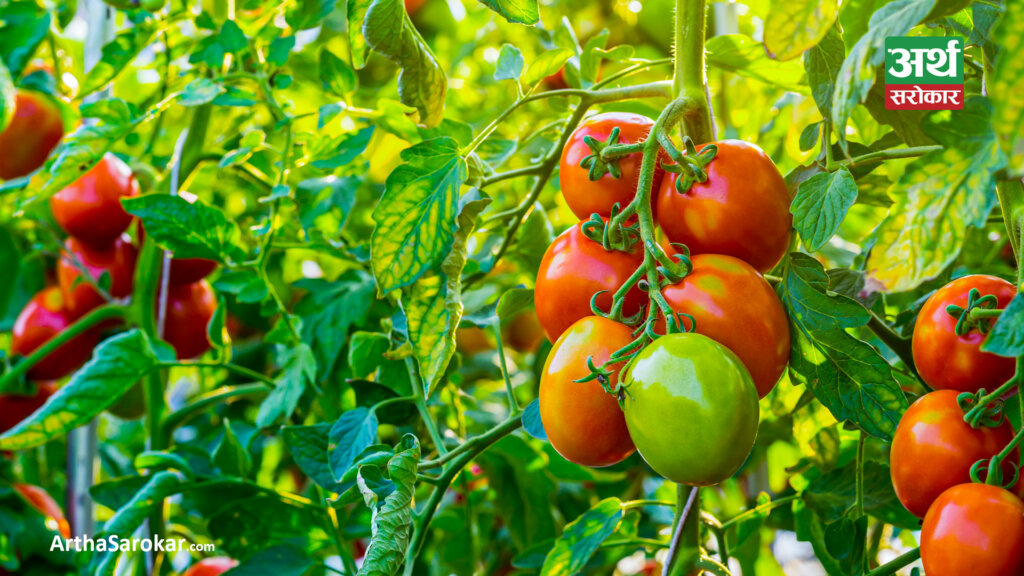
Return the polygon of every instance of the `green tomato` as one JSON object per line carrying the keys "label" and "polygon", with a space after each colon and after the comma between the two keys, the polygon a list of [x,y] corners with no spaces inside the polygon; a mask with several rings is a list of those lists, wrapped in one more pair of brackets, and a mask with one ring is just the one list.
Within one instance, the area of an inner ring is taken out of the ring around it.
{"label": "green tomato", "polygon": [[629,433],[641,455],[656,472],[677,483],[701,486],[716,484],[730,477],[740,468],[753,447],[759,423],[758,394],[750,374],[736,355],[724,346],[700,333],[669,334],[656,340],[639,353],[624,370],[622,404]]}

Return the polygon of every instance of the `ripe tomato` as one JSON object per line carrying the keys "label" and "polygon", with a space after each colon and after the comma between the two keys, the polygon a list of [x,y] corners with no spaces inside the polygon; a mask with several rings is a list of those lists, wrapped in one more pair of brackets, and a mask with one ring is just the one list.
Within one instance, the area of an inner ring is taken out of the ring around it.
{"label": "ripe tomato", "polygon": [[225,557],[215,557],[205,559],[191,566],[184,576],[219,576],[238,565],[237,561],[233,559]]}
{"label": "ripe tomato", "polygon": [[679,333],[660,337],[645,348],[627,365],[622,374],[625,389],[622,404],[629,432],[639,452],[655,472],[677,483],[702,486],[716,484],[730,477],[740,468],[752,449],[758,428],[759,414],[757,390],[750,375],[737,356],[721,344],[704,335],[693,333]]}
{"label": "ripe tomato", "polygon": [[[1008,421],[995,428],[984,427],[975,429],[963,421],[964,415],[957,402],[958,392],[953,390],[938,390],[920,397],[904,414],[896,430],[891,448],[890,461],[893,486],[900,501],[911,513],[920,518],[924,517],[933,501],[946,490],[956,485],[970,482],[970,469],[976,461],[994,456],[1006,446],[1015,434]],[[1007,461],[1003,468],[1004,479],[1012,478],[1013,470]]]}
{"label": "ripe tomato", "polygon": [[[582,233],[581,225],[577,224],[560,234],[545,252],[538,271],[535,289],[535,304],[538,318],[549,340],[554,343],[568,327],[581,318],[591,315],[590,301],[594,294],[600,291],[608,291],[598,296],[596,303],[606,312],[611,306],[613,293],[624,283],[643,262],[643,252],[638,245],[631,252],[605,251],[600,243],[593,242]],[[646,294],[634,285],[627,293],[623,311],[627,317],[637,313],[646,300]]]}
{"label": "ripe tomato", "polygon": [[[562,193],[569,207],[578,218],[585,220],[595,213],[608,218],[613,204],[618,203],[622,209],[635,197],[641,167],[642,153],[636,153],[617,159],[621,174],[617,179],[607,172],[594,182],[589,178],[588,169],[579,164],[594,151],[584,141],[587,135],[605,142],[614,128],[620,128],[618,143],[636,143],[646,139],[654,123],[651,119],[641,115],[621,112],[609,112],[589,118],[572,133],[562,152],[559,171],[559,179]],[[652,190],[656,191],[660,185],[662,172],[659,168],[656,172]]]}
{"label": "ripe tomato", "polygon": [[27,175],[43,165],[51,152],[60,141],[64,133],[64,127],[59,107],[49,96],[31,91],[19,90],[16,95],[14,117],[0,135],[0,179],[11,179]]}
{"label": "ripe tomato", "polygon": [[10,394],[0,395],[0,434],[9,430],[38,410],[57,389],[55,382],[40,382],[37,387],[35,394],[30,396]]}
{"label": "ripe tomato", "polygon": [[999,308],[1005,308],[1017,293],[1013,284],[999,278],[987,275],[971,275],[954,280],[936,292],[928,299],[919,313],[913,334],[912,347],[914,361],[921,378],[932,388],[974,392],[982,388],[991,391],[1009,380],[1015,373],[1015,359],[980,351],[980,347],[986,336],[975,328],[960,337],[954,332],[958,320],[945,312],[948,305],[967,307],[968,293],[973,288],[977,288],[983,296],[991,294],[996,296]]}
{"label": "ripe tomato", "polygon": [[168,295],[163,337],[176,351],[178,359],[189,359],[197,357],[211,348],[207,333],[207,326],[217,306],[217,299],[211,287],[204,279],[193,284],[179,285],[169,285]]}
{"label": "ripe tomato", "polygon": [[[568,460],[582,465],[600,467],[612,465],[622,461],[635,451],[622,411],[615,397],[607,393],[596,380],[584,383],[574,382],[590,374],[586,359],[591,356],[596,367],[607,361],[612,353],[633,341],[631,329],[627,326],[599,316],[588,316],[576,322],[557,340],[549,354],[540,378],[539,402],[541,417],[548,438],[555,450]],[[610,380],[613,388],[618,380],[618,365]]]}
{"label": "ripe tomato", "polygon": [[[693,268],[690,274],[678,283],[663,288],[662,293],[673,310],[693,316],[696,322],[696,331],[724,345],[737,355],[749,371],[762,398],[772,390],[784,371],[790,355],[790,335],[787,317],[781,303],[772,288],[754,268],[745,262],[729,255],[696,255],[692,258]],[[665,329],[664,317],[660,316],[657,329],[661,334]],[[691,325],[688,318],[682,316],[683,324],[689,330]]]}
{"label": "ripe tomato", "polygon": [[[36,294],[20,313],[15,322],[12,333],[11,352],[16,355],[27,356],[73,323],[74,318],[66,308],[59,287],[48,287]],[[76,370],[90,358],[93,349],[98,342],[98,334],[94,331],[86,331],[67,342],[46,356],[28,371],[27,376],[30,380],[57,380]]]}
{"label": "ripe tomato", "polygon": [[404,3],[407,13],[411,16],[417,13],[422,7],[426,2],[426,0],[404,0]]}
{"label": "ripe tomato", "polygon": [[71,236],[64,242],[69,257],[62,257],[57,266],[57,278],[69,312],[76,318],[104,303],[103,297],[89,282],[84,279],[78,267],[71,259],[77,260],[97,282],[105,271],[110,276],[109,294],[117,299],[129,296],[132,292],[137,250],[126,237],[122,236],[109,245],[98,247],[85,243]]}
{"label": "ripe tomato", "polygon": [[210,274],[217,268],[218,264],[216,261],[200,258],[172,258],[170,268],[170,282],[174,284],[190,284],[206,278]]}
{"label": "ripe tomato", "polygon": [[70,538],[70,528],[61,508],[53,498],[43,489],[37,486],[22,484],[13,484],[12,486],[27,503],[46,518],[46,523],[49,528],[58,532],[65,538]]}
{"label": "ripe tomato", "polygon": [[115,155],[107,154],[91,169],[50,199],[50,207],[56,221],[68,234],[88,243],[101,245],[113,242],[128,228],[132,218],[123,208],[120,203],[121,198],[139,195],[139,187],[129,167]]}
{"label": "ripe tomato", "polygon": [[1019,498],[1000,487],[981,484],[961,484],[945,491],[934,502],[925,516],[921,532],[921,556],[927,576],[1010,576],[1024,573],[1024,505]]}
{"label": "ripe tomato", "polygon": [[537,350],[545,336],[535,310],[526,310],[513,316],[503,329],[503,337],[504,343],[519,352],[532,352]]}
{"label": "ripe tomato", "polygon": [[692,254],[726,254],[744,260],[761,272],[769,271],[784,256],[789,244],[792,219],[789,209],[791,199],[782,176],[770,158],[756,145],[736,140],[715,142],[718,147],[718,153],[706,168],[708,179],[702,183],[695,183],[683,194],[676,190],[677,174],[667,174],[663,180],[656,200],[659,223],[669,241],[687,245]]}

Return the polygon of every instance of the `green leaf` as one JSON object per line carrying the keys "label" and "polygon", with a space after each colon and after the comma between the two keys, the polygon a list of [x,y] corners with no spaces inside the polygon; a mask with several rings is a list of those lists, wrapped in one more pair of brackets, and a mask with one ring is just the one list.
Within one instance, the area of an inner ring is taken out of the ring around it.
{"label": "green leaf", "polygon": [[0,5],[0,59],[9,70],[11,77],[19,78],[41,43],[46,37],[51,25],[51,15],[40,3],[30,0],[24,1],[11,1]]}
{"label": "green leaf", "polygon": [[808,90],[804,72],[800,63],[792,61],[782,62],[768,58],[763,45],[742,34],[728,34],[711,37],[706,43],[708,65],[738,74],[792,91],[807,94]]}
{"label": "green leaf", "polygon": [[312,351],[306,343],[300,343],[294,347],[280,346],[278,354],[282,357],[284,368],[281,376],[277,379],[275,387],[260,406],[256,421],[257,428],[265,428],[270,426],[281,418],[289,418],[294,412],[307,386],[315,382],[317,363]]}
{"label": "green leaf", "polygon": [[1019,2],[1008,2],[1004,4],[1006,11],[993,32],[993,39],[1001,48],[1001,56],[997,59],[992,73],[986,75],[986,87],[994,107],[993,124],[1003,151],[1009,157],[1008,170],[1015,179],[1024,176],[1024,106],[1021,102],[1021,96],[1024,92],[1024,64],[1018,56],[1024,49],[1024,6]]}
{"label": "green leaf", "polygon": [[526,85],[531,86],[554,74],[563,67],[570,57],[574,56],[574,52],[566,48],[557,48],[548,50],[538,56],[528,67],[523,79]]}
{"label": "green leaf", "polygon": [[153,19],[149,19],[141,22],[122,31],[112,40],[103,46],[101,58],[89,72],[83,81],[79,92],[82,96],[90,94],[103,88],[116,79],[127,66],[148,46],[152,43],[157,34],[168,27],[172,23]]}
{"label": "green leaf", "polygon": [[269,288],[263,278],[253,270],[228,270],[221,274],[218,279],[214,282],[214,286],[218,291],[235,295],[240,303],[259,303],[265,300],[269,295]]}
{"label": "green leaf", "polygon": [[331,52],[326,46],[322,46],[319,51],[319,77],[323,88],[329,93],[344,97],[348,95],[358,87],[358,79],[353,69],[346,63]]}
{"label": "green leaf", "polygon": [[347,24],[352,66],[358,71],[365,67],[370,48],[364,35],[363,24],[366,19],[366,14],[372,0],[347,0]]}
{"label": "green leaf", "polygon": [[318,149],[310,152],[311,156],[316,158],[311,163],[314,167],[324,170],[333,170],[351,163],[366,150],[374,131],[374,127],[366,127],[354,133],[343,134],[331,140],[324,150]]}
{"label": "green leaf", "polygon": [[304,341],[310,342],[315,352],[321,378],[326,378],[334,369],[337,360],[346,342],[349,328],[353,325],[364,323],[373,300],[373,285],[366,273],[353,271],[343,275],[333,282],[320,279],[299,281],[295,285],[310,292],[295,306],[295,311],[303,320],[302,333]]}
{"label": "green leaf", "polygon": [[782,60],[794,59],[819,43],[833,26],[839,14],[838,0],[788,0],[790,1],[772,3],[764,27],[764,38],[765,48],[771,58]]}
{"label": "green leaf", "polygon": [[376,441],[378,429],[378,421],[375,413],[364,407],[358,407],[344,413],[335,421],[330,430],[328,451],[332,473],[335,480],[340,481],[362,452]]}
{"label": "green leaf", "polygon": [[306,30],[319,26],[323,20],[333,12],[337,0],[297,0],[292,8],[287,11],[285,17],[287,24],[292,28],[296,30]]}
{"label": "green leaf", "polygon": [[1000,315],[992,330],[988,335],[982,346],[981,350],[1002,356],[1015,357],[1024,355],[1024,294],[1018,293]]}
{"label": "green leaf", "polygon": [[816,122],[806,126],[801,132],[799,140],[799,147],[802,152],[810,151],[816,146],[820,136],[823,122]]}
{"label": "green leaf", "polygon": [[325,238],[335,238],[339,236],[355,204],[357,189],[361,183],[357,178],[328,176],[321,178],[308,179],[299,183],[295,191],[295,198],[299,213],[299,221],[307,237],[313,239],[316,232]]}
{"label": "green leaf", "polygon": [[511,541],[517,550],[524,550],[534,544],[556,536],[555,520],[552,514],[552,502],[557,490],[557,485],[548,469],[547,459],[520,436],[511,435],[502,439],[479,457],[478,461],[485,470],[495,497],[495,502],[501,517],[505,520]]}
{"label": "green leaf", "polygon": [[226,20],[220,30],[218,36],[218,41],[227,53],[236,53],[246,48],[248,44],[248,39],[236,22],[232,20]]}
{"label": "green leaf", "polygon": [[341,492],[340,484],[334,480],[329,458],[329,452],[331,423],[320,423],[315,425],[305,426],[286,426],[281,428],[281,437],[299,468],[312,480],[329,492]]}
{"label": "green leaf", "polygon": [[511,23],[516,23],[531,26],[539,22],[540,18],[537,0],[480,0],[480,2],[504,18]]}
{"label": "green leaf", "polygon": [[817,45],[805,53],[804,63],[813,98],[819,110],[824,118],[831,118],[833,92],[846,54],[842,34],[835,28],[831,28]]}
{"label": "green leaf", "polygon": [[813,252],[821,249],[838,230],[849,209],[856,201],[858,192],[854,178],[845,167],[833,173],[819,173],[800,183],[791,207],[791,211],[794,217],[794,225],[807,249]]}
{"label": "green leaf", "polygon": [[[838,521],[852,509],[856,501],[856,461],[823,475],[812,481],[803,492],[802,496],[805,503],[817,512],[823,520],[830,523]],[[892,486],[889,467],[883,463],[867,459],[863,464],[863,503],[865,512],[885,522],[909,529],[918,529],[918,522],[899,502]]]}
{"label": "green leaf", "polygon": [[403,151],[401,156],[406,163],[396,168],[389,176],[385,185],[385,193],[373,211],[376,224],[371,240],[372,266],[381,295],[414,282],[428,270],[436,268],[450,251],[454,239],[460,187],[469,175],[465,160],[460,156],[457,141],[446,137],[425,141]]}
{"label": "green leaf", "polygon": [[296,38],[293,34],[289,36],[279,36],[272,41],[268,50],[267,61],[277,66],[282,66],[286,64],[296,44]]}
{"label": "green leaf", "polygon": [[734,548],[742,546],[750,537],[758,533],[770,514],[770,509],[771,499],[770,495],[764,492],[760,492],[756,498],[755,505],[750,511],[751,513],[732,525],[727,535],[729,539],[729,547]]}
{"label": "green leaf", "polygon": [[157,359],[149,341],[143,332],[136,329],[118,335],[106,340],[95,349],[92,359],[87,363],[34,414],[0,436],[0,450],[22,450],[42,445],[55,438],[65,436],[72,430],[85,424],[114,403],[157,364]]}
{"label": "green leaf", "polygon": [[0,59],[0,133],[6,128],[14,117],[16,104],[16,97],[17,93],[9,71]]}
{"label": "green leaf", "polygon": [[523,428],[529,435],[539,440],[546,441],[548,440],[540,414],[539,403],[539,399],[535,399],[527,405],[522,415]]}
{"label": "green leaf", "polygon": [[213,463],[224,473],[229,475],[243,477],[247,476],[252,467],[252,460],[246,447],[242,445],[232,429],[229,421],[226,417],[223,422],[223,436],[213,453]]}
{"label": "green leaf", "polygon": [[850,335],[846,330],[865,325],[871,316],[857,301],[828,291],[828,278],[819,262],[807,255],[793,252],[787,265],[778,292],[790,315],[792,342],[790,361],[790,372],[795,381],[806,385],[837,420],[853,422],[866,432],[884,439],[890,439],[908,402],[892,374],[892,368],[874,348]]}
{"label": "green leaf", "polygon": [[161,247],[170,250],[179,258],[205,258],[224,263],[243,259],[245,252],[238,244],[240,233],[236,224],[219,209],[197,200],[191,203],[182,197],[165,194],[150,194],[122,200],[122,204],[127,212],[139,218],[142,222],[148,238],[152,239]]}
{"label": "green leaf", "polygon": [[374,0],[367,10],[365,20],[362,24],[363,35],[371,48],[393,62],[401,68],[398,80],[398,89],[401,102],[419,111],[419,122],[429,127],[439,124],[442,119],[447,88],[447,79],[440,63],[412,25],[406,14],[402,0]]}
{"label": "green leaf", "polygon": [[367,376],[376,371],[384,360],[384,355],[390,347],[390,342],[385,334],[359,331],[353,334],[350,340],[348,352],[348,365],[354,376],[362,378]]}
{"label": "green leaf", "polygon": [[572,522],[567,525],[547,556],[540,572],[541,576],[568,576],[580,573],[601,544],[618,529],[623,517],[622,502],[617,498],[608,498],[603,500]]}
{"label": "green leaf", "polygon": [[383,498],[383,503],[367,481],[367,474],[376,469],[371,467],[360,469],[358,476],[358,485],[366,504],[372,511],[371,522],[372,538],[357,576],[393,576],[402,564],[410,540],[412,528],[412,507],[418,462],[420,458],[420,445],[414,436],[406,435],[394,456],[388,461],[387,472],[394,489]]}
{"label": "green leaf", "polygon": [[525,65],[525,61],[521,52],[518,48],[510,44],[504,44],[501,48],[497,62],[494,76],[495,80],[518,80],[522,73]]}
{"label": "green leaf", "polygon": [[308,573],[314,563],[311,558],[289,545],[279,545],[259,550],[236,567],[228,571],[229,576],[263,576],[269,574],[276,576],[302,576]]}
{"label": "green leaf", "polygon": [[204,105],[213,102],[225,89],[222,85],[208,78],[199,78],[189,83],[179,95],[178,101],[181,105],[191,107]]}

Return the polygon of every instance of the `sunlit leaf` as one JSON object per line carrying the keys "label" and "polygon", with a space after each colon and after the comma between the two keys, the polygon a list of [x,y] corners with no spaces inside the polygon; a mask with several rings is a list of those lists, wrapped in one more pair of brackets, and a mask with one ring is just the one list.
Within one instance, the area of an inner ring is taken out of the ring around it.
{"label": "sunlit leaf", "polygon": [[[420,451],[419,443],[414,436],[406,435],[395,454],[387,464],[388,478],[393,487],[383,499],[373,488],[368,478],[377,467],[365,467],[360,470],[358,477],[359,488],[366,504],[372,511],[371,525],[372,537],[357,576],[392,576],[402,563],[410,540],[412,527],[412,504]],[[376,472],[377,479],[381,479],[380,472]]]}
{"label": "sunlit leaf", "polygon": [[191,202],[182,197],[165,194],[149,194],[125,199],[122,203],[126,211],[142,220],[147,236],[164,248],[171,250],[179,258],[204,258],[223,262],[240,259],[244,254],[238,243],[240,234],[237,224],[227,218],[223,211],[198,200]]}
{"label": "sunlit leaf", "polygon": [[803,182],[799,186],[791,207],[794,218],[793,223],[807,249],[813,252],[825,245],[838,229],[850,208],[857,199],[857,188],[853,176],[844,168],[835,172],[818,174]]}
{"label": "sunlit leaf", "polygon": [[986,88],[994,106],[993,125],[1003,150],[1009,158],[1007,168],[1017,178],[1024,176],[1024,62],[1021,58],[1013,56],[1020,54],[1024,48],[1024,5],[1019,2],[1008,2],[1004,4],[1006,10],[993,33],[993,40],[1001,46],[1002,55],[996,60],[994,69],[990,75],[986,75]]}
{"label": "sunlit leaf", "polygon": [[797,57],[810,48],[818,44],[832,27],[840,13],[837,0],[791,0],[772,4],[765,24],[764,40],[766,49],[771,57],[780,60],[789,60]]}
{"label": "sunlit leaf", "polygon": [[616,498],[606,498],[566,526],[562,534],[556,541],[554,547],[547,556],[540,572],[541,576],[555,576],[572,575],[581,572],[599,546],[616,531],[623,517],[622,502]]}
{"label": "sunlit leaf", "polygon": [[798,61],[782,62],[768,58],[763,45],[742,34],[727,34],[711,37],[706,44],[708,65],[793,91],[803,93],[809,93],[803,68]]}

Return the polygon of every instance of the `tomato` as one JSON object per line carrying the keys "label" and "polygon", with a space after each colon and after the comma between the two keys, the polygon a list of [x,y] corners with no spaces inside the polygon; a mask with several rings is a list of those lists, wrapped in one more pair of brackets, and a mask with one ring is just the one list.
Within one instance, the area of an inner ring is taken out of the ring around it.
{"label": "tomato", "polygon": [[[581,224],[577,224],[558,236],[545,252],[538,271],[535,289],[535,304],[538,318],[549,340],[553,342],[571,325],[579,319],[593,314],[589,303],[594,294],[600,291],[608,291],[598,296],[596,301],[599,307],[606,312],[611,308],[613,294],[634,272],[643,262],[643,252],[638,244],[631,252],[605,251],[600,243],[593,242],[582,233]],[[626,295],[623,311],[626,317],[638,313],[647,300],[645,293],[634,285]]]}
{"label": "tomato", "polygon": [[770,158],[756,145],[736,140],[717,141],[718,152],[706,168],[708,179],[702,183],[694,183],[684,194],[676,190],[677,174],[668,173],[663,180],[656,200],[659,223],[669,241],[687,245],[692,254],[723,254],[741,258],[763,273],[770,270],[785,254],[789,244],[792,217],[789,211],[791,199],[782,176]]}
{"label": "tomato", "polygon": [[463,328],[458,328],[456,332],[456,346],[458,351],[467,356],[472,356],[482,352],[493,350],[495,346],[490,336],[486,330],[473,326]]}
{"label": "tomato", "polygon": [[238,562],[233,559],[225,557],[215,557],[202,560],[190,567],[184,576],[218,576],[237,566]]}
{"label": "tomato", "polygon": [[190,284],[203,279],[210,275],[217,268],[218,262],[202,258],[173,258],[170,267],[170,282],[174,284]]}
{"label": "tomato", "polygon": [[[558,338],[549,354],[540,378],[539,402],[541,418],[547,437],[556,451],[568,460],[582,465],[600,467],[612,465],[622,461],[635,451],[622,411],[616,398],[606,392],[596,380],[584,383],[574,382],[590,374],[586,359],[591,356],[596,367],[608,360],[613,352],[629,344],[633,340],[631,329],[627,326],[599,316],[588,316],[576,322]],[[618,381],[619,364],[609,379],[613,388]]]}
{"label": "tomato", "polygon": [[927,576],[1010,576],[1024,573],[1024,505],[1019,498],[1000,487],[981,484],[961,484],[944,491],[930,507],[924,519],[920,540],[921,557]]}
{"label": "tomato", "polygon": [[515,315],[508,322],[503,330],[503,338],[506,345],[519,352],[532,352],[537,350],[545,336],[535,310],[526,310]]}
{"label": "tomato", "polygon": [[46,523],[49,528],[58,532],[65,538],[70,538],[70,528],[61,508],[53,498],[43,489],[37,486],[22,484],[13,484],[12,486],[27,503],[46,518]]}
{"label": "tomato", "polygon": [[50,199],[50,207],[56,221],[68,234],[88,243],[102,245],[112,242],[126,230],[132,218],[119,203],[122,198],[139,195],[139,187],[129,167],[115,155],[107,154],[91,169]]}
{"label": "tomato", "polygon": [[417,13],[422,7],[426,2],[426,0],[404,0],[404,3],[407,13],[411,16]]}
{"label": "tomato", "polygon": [[[964,414],[957,402],[958,392],[953,390],[938,390],[920,397],[904,414],[896,430],[891,449],[890,462],[893,486],[900,501],[914,516],[923,517],[934,500],[946,490],[956,485],[970,482],[970,469],[976,461],[992,457],[1003,449],[1015,435],[1012,427],[1006,422],[995,428],[984,427],[976,429],[964,422]],[[1013,470],[1007,461],[1003,468],[1005,479],[1012,478]]]}
{"label": "tomato", "polygon": [[27,175],[41,167],[64,135],[64,126],[59,107],[49,96],[31,91],[19,90],[16,95],[14,115],[7,127],[0,134],[0,179],[11,179]]}
{"label": "tomato", "polygon": [[193,284],[179,285],[169,285],[163,337],[176,351],[178,359],[189,359],[197,357],[211,348],[207,333],[207,326],[217,306],[217,299],[211,287],[204,279]]}
{"label": "tomato", "polygon": [[78,267],[71,259],[82,265],[98,283],[103,273],[109,274],[110,281],[108,293],[115,298],[123,298],[129,296],[132,292],[137,250],[126,237],[122,236],[109,245],[98,247],[83,242],[73,237],[66,239],[65,246],[68,256],[61,257],[57,269],[57,278],[69,312],[76,318],[104,303],[104,298],[89,282],[84,279]]}
{"label": "tomato", "polygon": [[8,394],[0,395],[0,434],[9,430],[38,410],[58,388],[54,382],[40,382],[34,395],[22,395]]}
{"label": "tomato", "polygon": [[[16,355],[27,356],[73,323],[74,318],[66,308],[60,289],[56,287],[48,287],[36,294],[29,302],[17,317],[12,331],[11,352]],[[98,333],[90,330],[75,337],[47,355],[27,372],[27,377],[31,380],[57,380],[76,370],[90,358],[93,349],[98,342]]]}
{"label": "tomato", "polygon": [[[646,139],[654,123],[651,119],[641,115],[621,112],[610,112],[590,117],[573,132],[562,151],[559,172],[559,179],[562,193],[569,207],[578,218],[585,220],[595,213],[608,218],[613,204],[618,203],[622,209],[635,197],[642,160],[642,153],[634,153],[617,160],[621,173],[618,179],[607,172],[594,182],[589,177],[588,170],[579,164],[594,151],[585,143],[585,137],[590,136],[602,142],[606,141],[614,128],[620,128],[618,143],[636,143]],[[656,191],[660,185],[662,172],[659,168],[656,172],[652,190]]]}
{"label": "tomato", "polygon": [[752,449],[758,428],[759,414],[757,390],[750,375],[738,357],[726,347],[706,336],[695,333],[679,333],[660,337],[639,353],[623,371],[624,394],[622,404],[629,433],[641,455],[656,472],[676,483],[704,486],[718,483],[732,476],[742,465]]}
{"label": "tomato", "polygon": [[[774,290],[752,266],[734,257],[722,255],[698,255],[692,258],[693,269],[690,274],[678,283],[664,287],[662,293],[673,311],[692,315],[696,322],[696,332],[703,334],[726,346],[741,359],[753,378],[760,397],[766,396],[775,386],[786,367],[790,352],[790,336],[787,316]],[[665,333],[664,317],[660,316],[657,327],[658,333]],[[692,322],[682,315],[683,325],[689,330]]]}
{"label": "tomato", "polygon": [[934,293],[925,303],[918,316],[912,337],[912,349],[915,365],[923,381],[934,389],[950,389],[973,393],[982,388],[991,391],[1009,380],[1015,374],[1015,359],[980,351],[980,347],[986,337],[976,327],[960,337],[954,332],[958,320],[945,312],[948,305],[967,307],[969,290],[976,287],[982,295],[996,295],[998,308],[1005,308],[1017,293],[1014,285],[997,277],[986,275],[971,275],[954,280]]}

